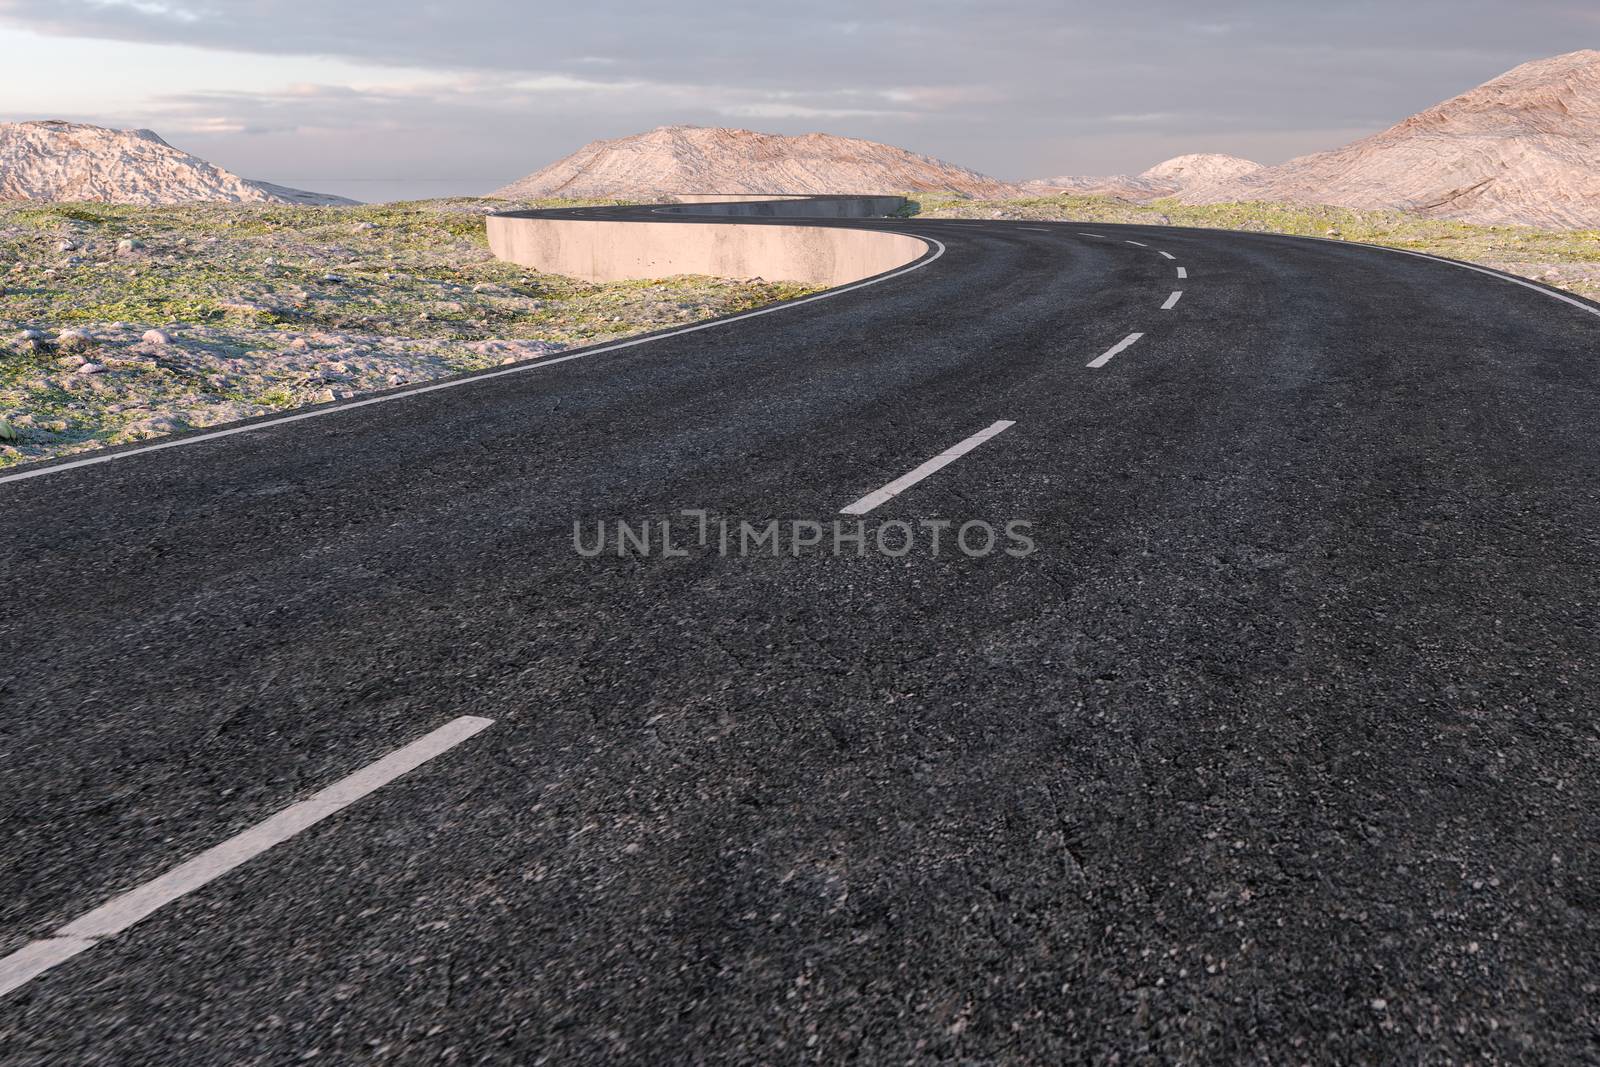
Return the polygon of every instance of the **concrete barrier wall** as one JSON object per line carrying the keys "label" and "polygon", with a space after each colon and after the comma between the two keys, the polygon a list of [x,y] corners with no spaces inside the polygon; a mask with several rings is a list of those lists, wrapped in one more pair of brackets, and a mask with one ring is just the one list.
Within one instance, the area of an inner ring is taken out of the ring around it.
{"label": "concrete barrier wall", "polygon": [[680,205],[665,206],[653,209],[661,213],[761,217],[866,218],[891,216],[906,204],[906,198],[898,196],[785,197],[713,198],[703,201],[686,201]]}
{"label": "concrete barrier wall", "polygon": [[809,194],[751,194],[741,193],[725,194],[709,193],[683,194],[665,194],[661,198],[662,204],[694,204],[750,202],[780,200],[800,200],[813,199]]}
{"label": "concrete barrier wall", "polygon": [[[713,222],[684,223],[561,217],[559,213],[529,212],[492,215],[486,219],[491,252],[501,259],[539,270],[599,282],[692,274],[785,281],[822,286],[848,284],[907,264],[923,256],[929,246],[918,238],[876,230],[795,225],[755,225]],[[868,217],[868,213],[889,213],[905,202],[899,197],[837,197],[777,201],[730,201],[655,209],[660,212],[760,217]]]}

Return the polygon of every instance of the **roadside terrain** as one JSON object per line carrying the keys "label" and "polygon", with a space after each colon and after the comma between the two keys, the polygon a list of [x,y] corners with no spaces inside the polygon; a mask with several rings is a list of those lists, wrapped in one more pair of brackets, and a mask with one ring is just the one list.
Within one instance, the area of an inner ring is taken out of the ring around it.
{"label": "roadside terrain", "polygon": [[805,293],[791,284],[704,278],[594,284],[530,271],[491,258],[481,216],[518,205],[501,201],[447,200],[368,207],[311,208],[283,205],[142,206],[22,203],[0,205],[0,467],[336,400],[360,393],[548,355],[564,349],[735,312]]}
{"label": "roadside terrain", "polygon": [[1411,250],[1471,262],[1533,279],[1583,296],[1600,299],[1600,230],[1554,231],[1521,226],[1488,226],[1421,217],[1397,211],[1362,211],[1333,207],[1302,207],[1262,202],[1187,205],[1170,198],[1142,204],[1112,197],[1064,194],[1022,199],[978,201],[947,194],[914,194],[911,211],[921,217],[997,220],[1069,221],[1182,226],[1332,238]]}

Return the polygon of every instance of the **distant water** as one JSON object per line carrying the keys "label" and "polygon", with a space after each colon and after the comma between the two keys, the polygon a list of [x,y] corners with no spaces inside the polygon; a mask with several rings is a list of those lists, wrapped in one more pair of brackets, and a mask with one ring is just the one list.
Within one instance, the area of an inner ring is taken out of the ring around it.
{"label": "distant water", "polygon": [[514,177],[411,179],[344,178],[328,177],[279,178],[274,176],[260,179],[297,189],[341,196],[367,203],[376,203],[460,196],[482,196],[509,183]]}

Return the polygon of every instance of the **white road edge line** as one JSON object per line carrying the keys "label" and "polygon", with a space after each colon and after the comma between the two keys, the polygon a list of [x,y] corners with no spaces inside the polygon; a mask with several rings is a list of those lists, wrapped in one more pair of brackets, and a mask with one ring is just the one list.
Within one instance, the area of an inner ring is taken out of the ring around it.
{"label": "white road edge line", "polygon": [[1183,290],[1173,292],[1162,306],[1161,310],[1166,311],[1172,310],[1183,296]]}
{"label": "white road edge line", "polygon": [[896,271],[779,305],[755,310],[646,337],[637,338],[549,359],[535,359],[496,371],[419,386],[413,389],[356,400],[315,410],[107,454],[94,456],[0,477],[1,485],[173,448],[181,447],[343,412],[367,406],[399,400],[515,374],[541,369],[545,367],[727,325],[837,296],[894,279],[929,266],[946,252],[946,245],[934,238],[896,230],[875,230],[910,236],[928,243],[934,253]]}
{"label": "white road edge line", "polygon": [[491,726],[494,720],[463,715],[301,801],[64,925],[46,938],[36,940],[0,959],[0,998],[60,963],[125,930],[167,904],[190,893],[337,812]]}
{"label": "white road edge line", "polygon": [[1108,351],[1087,364],[1088,368],[1098,369],[1109,363],[1114,357],[1134,344],[1145,335],[1141,332],[1136,332],[1131,334]]}
{"label": "white road edge line", "polygon": [[1143,248],[1148,248],[1148,245],[1137,241],[1130,240],[1124,242],[1130,245]]}
{"label": "white road edge line", "polygon": [[1182,266],[1176,267],[1178,279],[1188,279],[1188,274],[1186,268]]}
{"label": "white road edge line", "polygon": [[1169,260],[1174,260],[1177,258],[1172,254],[1165,251],[1159,251],[1158,249],[1158,254]]}
{"label": "white road edge line", "polygon": [[1015,424],[1011,421],[1000,420],[973,435],[880,489],[873,492],[842,508],[840,513],[848,515],[863,515],[906,490]]}
{"label": "white road edge line", "polygon": [[1416,251],[1366,243],[1326,238],[1309,237],[1304,239],[1345,246],[1372,249],[1411,256],[1482,274],[1529,289],[1578,308],[1600,318],[1600,309],[1546,286],[1493,270]]}

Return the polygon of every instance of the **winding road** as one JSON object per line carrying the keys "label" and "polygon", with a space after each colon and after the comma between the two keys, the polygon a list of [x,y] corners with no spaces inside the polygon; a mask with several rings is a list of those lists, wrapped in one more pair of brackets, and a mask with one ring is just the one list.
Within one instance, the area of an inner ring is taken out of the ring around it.
{"label": "winding road", "polygon": [[[0,474],[0,1063],[1353,1062],[1600,1061],[1600,491],[1600,308],[1489,271],[1336,242],[1184,229],[918,219],[858,222],[927,238],[930,254],[893,277],[752,315],[146,449]],[[586,550],[616,524],[658,535],[649,549]],[[966,527],[1002,531],[993,552],[954,541]],[[738,543],[776,520],[791,541]]]}

